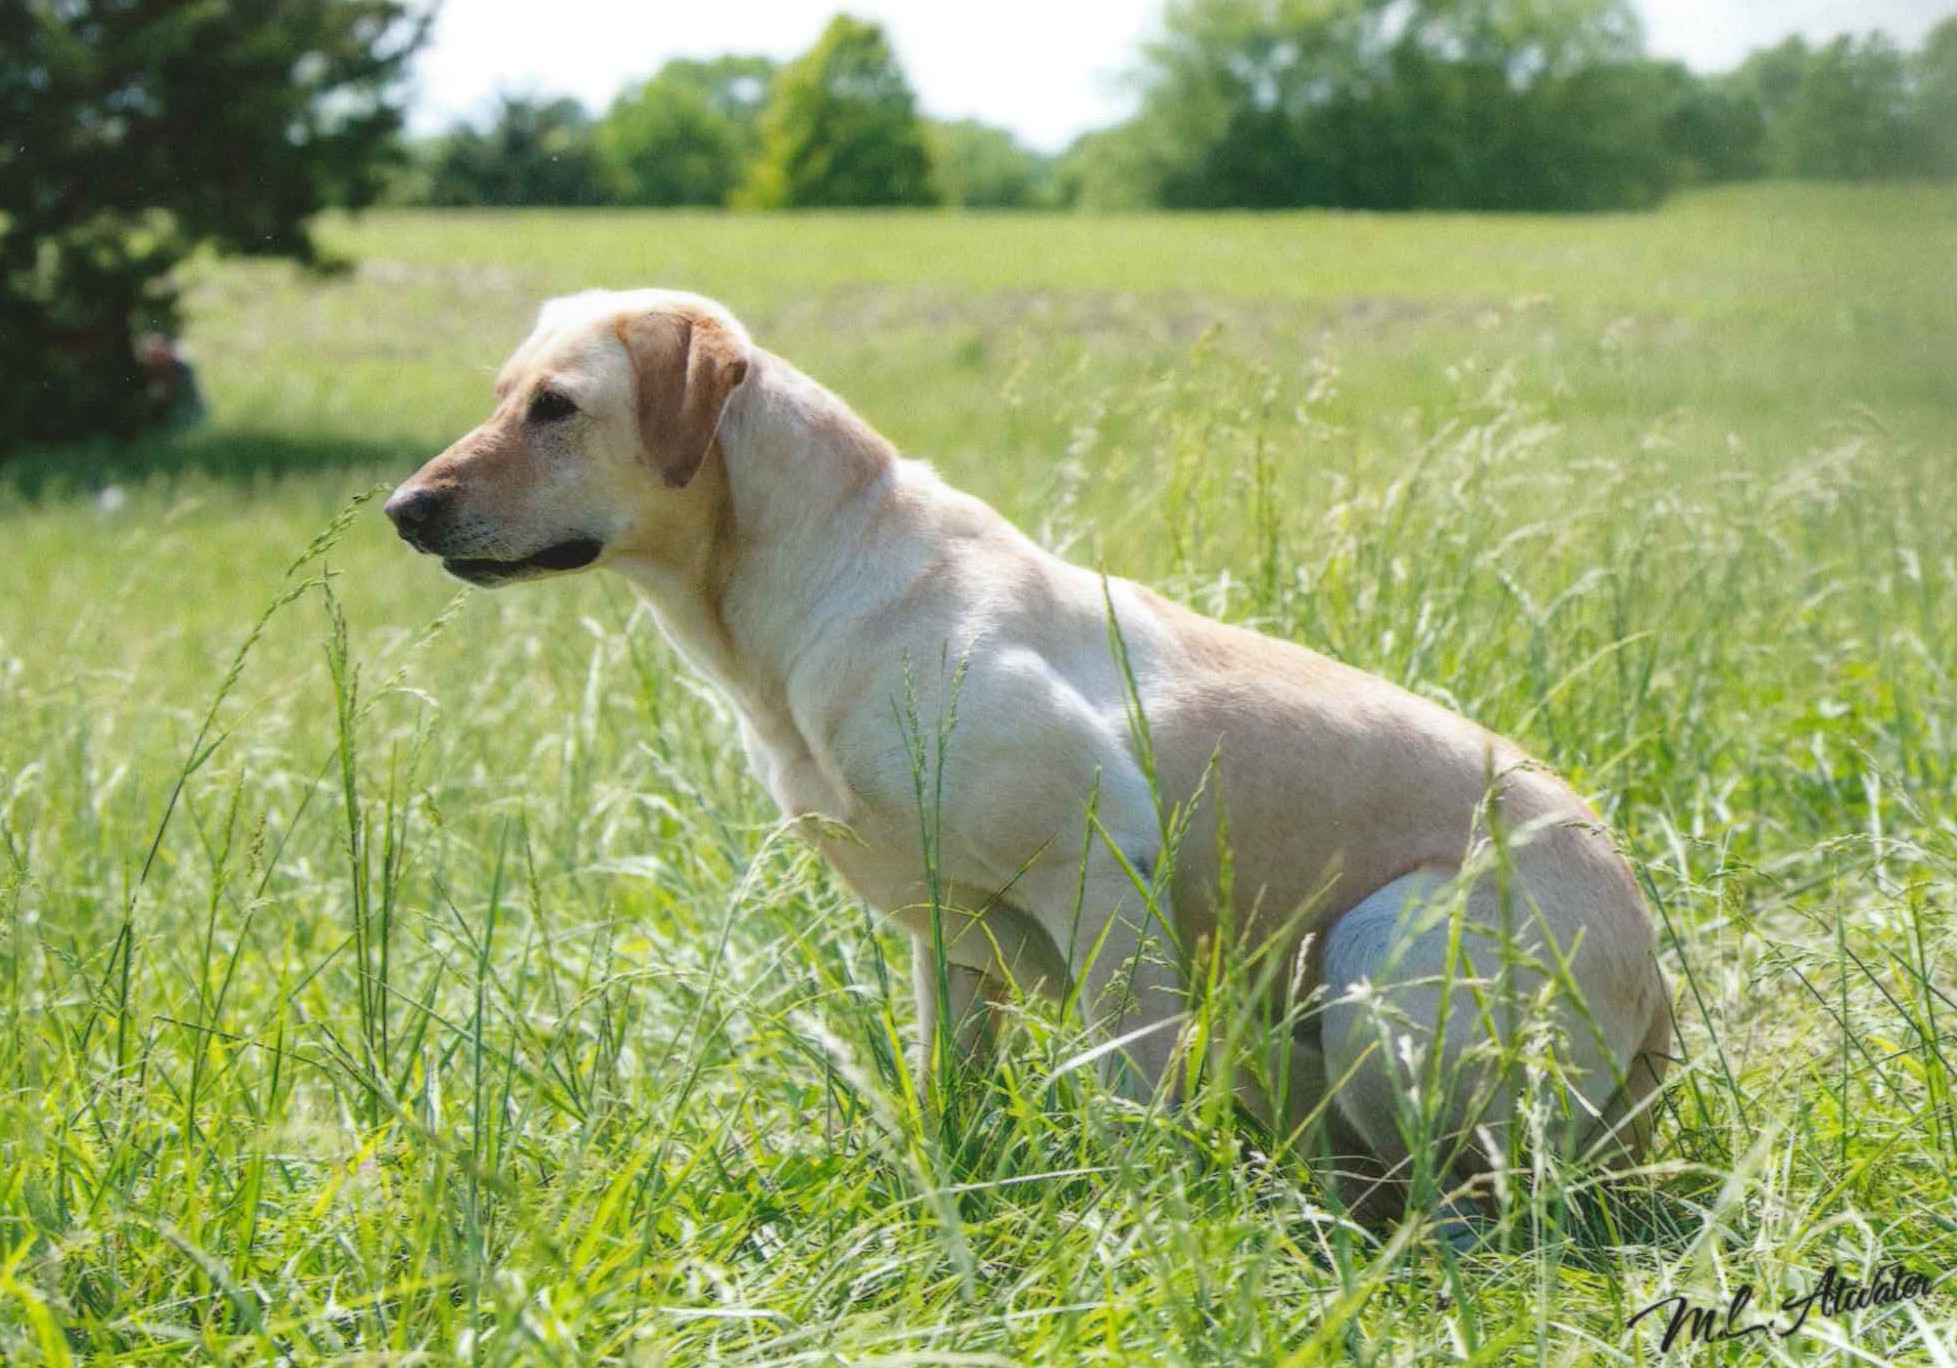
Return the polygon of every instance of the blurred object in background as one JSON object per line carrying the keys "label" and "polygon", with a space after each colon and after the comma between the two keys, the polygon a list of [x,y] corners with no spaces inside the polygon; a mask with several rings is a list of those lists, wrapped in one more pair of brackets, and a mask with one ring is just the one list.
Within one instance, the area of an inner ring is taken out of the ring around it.
{"label": "blurred object in background", "polygon": [[206,411],[194,368],[187,350],[180,340],[161,332],[151,331],[138,338],[136,350],[145,399],[145,410],[149,425],[170,430],[180,430],[195,426],[204,418]]}

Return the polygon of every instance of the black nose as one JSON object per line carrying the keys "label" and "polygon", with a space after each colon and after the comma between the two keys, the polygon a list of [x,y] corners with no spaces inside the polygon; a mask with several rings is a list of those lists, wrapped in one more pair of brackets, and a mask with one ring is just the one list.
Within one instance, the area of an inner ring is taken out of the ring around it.
{"label": "black nose", "polygon": [[418,544],[418,539],[432,527],[447,501],[445,494],[423,487],[408,487],[397,491],[384,506],[384,511],[393,522],[402,538],[413,544]]}

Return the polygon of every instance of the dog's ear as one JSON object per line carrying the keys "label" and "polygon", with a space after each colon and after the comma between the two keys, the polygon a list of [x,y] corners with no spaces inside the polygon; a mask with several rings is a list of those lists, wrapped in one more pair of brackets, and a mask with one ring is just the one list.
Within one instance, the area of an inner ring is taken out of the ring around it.
{"label": "dog's ear", "polygon": [[619,321],[617,332],[633,362],[635,417],[644,454],[670,487],[684,487],[692,480],[710,449],[730,395],[746,377],[749,366],[744,340],[713,317],[700,313],[655,311]]}

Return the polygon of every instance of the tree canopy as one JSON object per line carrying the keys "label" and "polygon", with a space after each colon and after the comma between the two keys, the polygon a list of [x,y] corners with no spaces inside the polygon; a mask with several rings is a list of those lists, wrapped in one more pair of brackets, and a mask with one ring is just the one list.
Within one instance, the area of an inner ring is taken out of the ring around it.
{"label": "tree canopy", "polygon": [[578,101],[569,97],[549,99],[503,95],[494,114],[481,129],[466,124],[456,128],[424,153],[426,183],[420,197],[436,206],[499,205],[591,205],[607,202],[607,186],[594,140],[592,119]]}
{"label": "tree canopy", "polygon": [[1656,204],[1673,184],[1773,175],[1835,179],[1951,175],[1957,164],[1957,19],[1946,20],[1912,56],[1879,36],[1843,37],[1816,48],[1797,38],[1755,55],[1734,74],[1706,76],[1643,58],[1639,25],[1626,0],[1172,0],[1161,37],[1145,48],[1137,74],[1143,107],[1129,124],[1081,140],[1065,173],[1088,203],[1115,206],[1598,209]]}
{"label": "tree canopy", "polygon": [[317,260],[306,221],[321,208],[370,203],[400,124],[396,87],[407,59],[426,32],[426,16],[402,0],[282,0],[279,4],[123,3],[116,0],[11,0],[0,13],[0,248],[0,362],[9,380],[0,390],[0,449],[15,441],[137,431],[149,418],[134,340],[142,330],[171,323],[177,301],[168,274],[199,243],[234,252]]}
{"label": "tree canopy", "polygon": [[1145,48],[1139,75],[1144,101],[1137,119],[1089,147],[1083,185],[1090,198],[1181,207],[1588,208],[1653,202],[1668,184],[1650,75],[1638,64],[1639,26],[1622,0],[1173,0],[1162,37]]}
{"label": "tree canopy", "polygon": [[1057,195],[1052,160],[1028,150],[1007,131],[973,120],[933,121],[927,125],[926,134],[938,196],[948,205],[973,208],[1022,208],[1054,205]]}
{"label": "tree canopy", "polygon": [[936,200],[924,128],[912,91],[880,26],[840,14],[830,23],[812,50],[778,72],[761,119],[761,147],[735,200],[743,206],[757,208],[854,207],[930,204]]}
{"label": "tree canopy", "polygon": [[1931,31],[1915,62],[1919,116],[1928,132],[1923,145],[1930,173],[1945,177],[1957,176],[1957,16],[1944,21]]}
{"label": "tree canopy", "polygon": [[774,63],[762,56],[727,56],[711,61],[671,60],[651,79],[619,96],[598,128],[598,144],[614,200],[644,205],[722,205],[744,176],[759,143],[759,117],[774,75]]}
{"label": "tree canopy", "polygon": [[1910,97],[1911,74],[1907,60],[1888,40],[1873,34],[1861,40],[1845,35],[1814,49],[1798,36],[1752,56],[1737,73],[1735,85],[1755,106],[1764,131],[1766,169],[1775,174],[1814,179],[1872,179],[1905,174],[1925,161],[1927,129],[1916,120]]}

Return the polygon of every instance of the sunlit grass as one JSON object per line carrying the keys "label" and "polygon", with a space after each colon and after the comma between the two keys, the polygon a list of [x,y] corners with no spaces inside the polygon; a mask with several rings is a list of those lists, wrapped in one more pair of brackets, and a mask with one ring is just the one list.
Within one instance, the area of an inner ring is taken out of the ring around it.
{"label": "sunlit grass", "polygon": [[[1957,223],[1948,194],[1771,191],[1686,201],[1655,217],[1520,221],[1309,216],[1115,220],[415,215],[335,231],[363,263],[352,279],[310,284],[268,267],[202,267],[192,298],[215,424],[175,448],[30,457],[0,491],[9,591],[0,598],[0,1358],[28,1362],[1325,1362],[1657,1360],[1657,1328],[1630,1315],[1678,1291],[1713,1304],[1750,1282],[1767,1311],[1833,1265],[1860,1281],[1895,1260],[1932,1275],[1957,1264],[1957,945],[1957,482]],[[1514,734],[1593,797],[1648,884],[1683,1031],[1649,1166],[1608,1193],[1581,1164],[1512,1174],[1491,1248],[1459,1258],[1417,1221],[1394,1233],[1351,1229],[1316,1182],[1204,1091],[1182,1110],[1134,1111],[1107,1099],[1070,1024],[1030,1012],[997,1069],[920,1098],[909,1073],[906,952],[778,822],[741,763],[724,710],[677,667],[622,583],[591,576],[491,595],[458,590],[397,546],[370,505],[316,543],[348,500],[470,424],[540,293],[656,280],[711,290],[890,433],[1066,553],[1381,672]],[[1744,1361],[1950,1362],[1951,1293],[1725,1349]]]}

